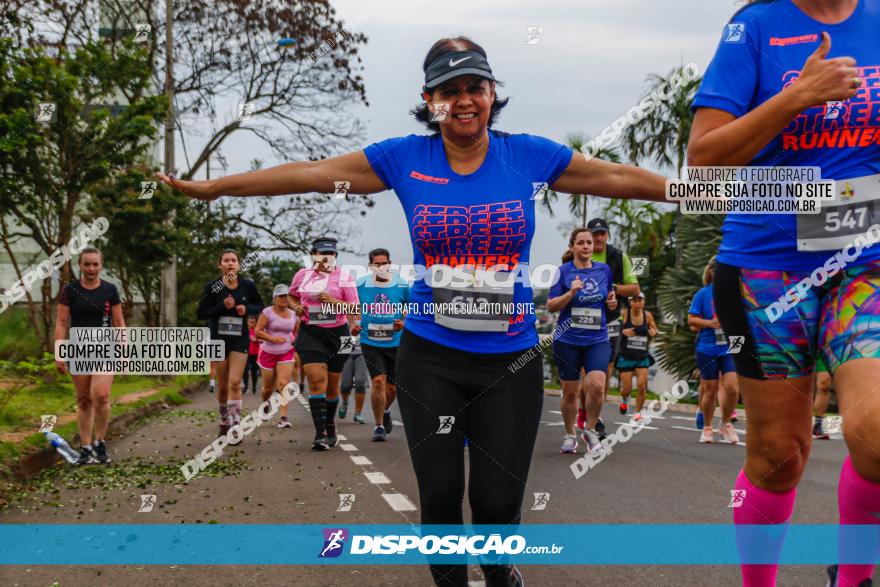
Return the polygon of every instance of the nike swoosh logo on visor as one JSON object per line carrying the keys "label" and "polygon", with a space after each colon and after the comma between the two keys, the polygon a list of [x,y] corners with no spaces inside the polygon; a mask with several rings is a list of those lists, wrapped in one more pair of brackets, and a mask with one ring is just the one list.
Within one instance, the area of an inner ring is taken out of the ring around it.
{"label": "nike swoosh logo on visor", "polygon": [[454,67],[466,60],[471,58],[473,56],[469,56],[462,58],[457,61],[452,60],[451,58],[449,62],[450,67]]}

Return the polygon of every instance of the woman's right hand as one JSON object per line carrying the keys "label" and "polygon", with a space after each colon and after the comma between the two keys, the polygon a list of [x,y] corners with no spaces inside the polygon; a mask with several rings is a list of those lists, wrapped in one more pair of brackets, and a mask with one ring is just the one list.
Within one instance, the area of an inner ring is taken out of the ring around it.
{"label": "woman's right hand", "polygon": [[621,331],[622,336],[631,337],[635,336],[635,329],[633,328],[626,328]]}
{"label": "woman's right hand", "polygon": [[290,306],[291,308],[297,316],[302,317],[305,313],[305,309],[302,304],[298,302],[292,301]]}
{"label": "woman's right hand", "polygon": [[234,298],[230,295],[232,294],[228,294],[226,298],[224,298],[223,303],[224,301],[224,306],[228,309],[232,309],[236,304]]}
{"label": "woman's right hand", "polygon": [[63,361],[55,361],[56,368],[59,372],[60,374],[64,375],[68,374],[68,369],[67,371],[66,363]]}
{"label": "woman's right hand", "polygon": [[178,179],[160,172],[156,173],[157,178],[170,187],[184,193],[189,197],[205,201],[214,201],[221,195],[215,192],[213,180],[201,181],[188,181]]}
{"label": "woman's right hand", "polygon": [[851,57],[838,57],[830,59],[826,59],[831,47],[831,39],[829,33],[823,32],[821,44],[807,59],[793,87],[802,95],[807,107],[823,106],[829,101],[843,101],[855,96],[863,82],[856,85],[859,71],[855,66],[857,61]]}

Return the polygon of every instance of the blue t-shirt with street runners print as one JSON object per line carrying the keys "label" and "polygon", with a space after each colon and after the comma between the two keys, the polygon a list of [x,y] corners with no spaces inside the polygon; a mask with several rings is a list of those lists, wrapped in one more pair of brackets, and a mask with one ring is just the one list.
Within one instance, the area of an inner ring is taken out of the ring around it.
{"label": "blue t-shirt with street runners print", "polygon": [[369,274],[361,277],[356,283],[361,313],[361,329],[360,337],[361,345],[389,348],[399,346],[401,331],[393,331],[393,322],[403,318],[405,307],[409,300],[410,286],[400,275],[393,274],[388,282],[384,283],[377,281],[373,275]]}
{"label": "blue t-shirt with street runners print", "polygon": [[[701,328],[697,336],[696,347],[698,353],[714,356],[719,356],[727,354],[728,344],[722,330],[711,328]],[[712,286],[708,285],[698,290],[692,301],[688,313],[706,320],[712,320],[715,314]]]}
{"label": "blue t-shirt with street runners print", "polygon": [[612,289],[612,274],[609,266],[595,261],[590,268],[578,268],[570,261],[560,267],[559,280],[551,287],[548,297],[553,298],[563,295],[570,290],[575,279],[580,278],[583,283],[583,287],[572,300],[570,304],[561,310],[554,335],[555,340],[575,345],[584,346],[608,341],[608,336],[605,312],[605,301]]}
{"label": "blue t-shirt with street runners print", "polygon": [[364,152],[373,169],[387,187],[394,190],[404,210],[413,247],[414,264],[428,269],[415,276],[405,328],[418,336],[445,346],[476,353],[502,353],[523,350],[538,343],[531,285],[528,273],[529,251],[535,228],[535,193],[542,184],[551,185],[569,165],[574,151],[569,147],[538,136],[490,131],[488,150],[481,166],[471,174],[461,175],[450,168],[441,135],[412,135],[389,139],[368,146]]}
{"label": "blue t-shirt with street runners print", "polygon": [[[786,270],[811,270],[823,264],[831,251],[839,250],[880,220],[880,206],[876,198],[880,198],[880,177],[858,182],[852,180],[880,174],[880,42],[876,41],[880,25],[880,0],[860,0],[851,16],[839,24],[824,24],[810,17],[789,0],[758,0],[740,9],[726,25],[714,56],[691,107],[720,109],[739,118],[796,82],[806,59],[819,47],[823,30],[831,36],[829,59],[846,55],[855,58],[862,83],[856,96],[843,102],[831,102],[802,111],[748,164],[754,166],[821,166],[822,178],[837,180],[837,200],[823,206],[822,214],[731,214],[726,217],[717,261],[751,269]],[[856,264],[880,258],[880,244],[863,251]]]}

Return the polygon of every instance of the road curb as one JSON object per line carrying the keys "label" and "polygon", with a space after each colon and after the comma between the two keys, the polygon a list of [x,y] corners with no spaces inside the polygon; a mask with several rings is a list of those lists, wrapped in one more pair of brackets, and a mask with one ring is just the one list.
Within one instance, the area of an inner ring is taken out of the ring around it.
{"label": "road curb", "polygon": [[[3,468],[4,477],[9,481],[24,481],[31,478],[62,460],[54,447],[49,447],[24,455],[14,462]],[[162,399],[158,399],[136,409],[117,416],[108,423],[108,435],[114,436],[127,434],[133,424],[148,416],[172,407]],[[205,387],[205,382],[196,382],[182,387],[178,392],[185,397],[190,397]],[[74,444],[78,439],[78,433],[70,440]]]}

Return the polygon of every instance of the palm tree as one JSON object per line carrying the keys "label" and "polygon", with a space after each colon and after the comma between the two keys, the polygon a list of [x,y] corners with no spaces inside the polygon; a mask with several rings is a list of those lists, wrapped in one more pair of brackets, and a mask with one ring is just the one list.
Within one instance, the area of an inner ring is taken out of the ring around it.
{"label": "palm tree", "polygon": [[661,366],[676,375],[683,376],[690,374],[696,366],[694,351],[695,336],[686,325],[687,312],[694,295],[702,285],[702,272],[710,257],[715,254],[720,243],[723,215],[681,215],[676,233],[678,246],[682,253],[680,262],[668,268],[660,280],[658,301],[664,317],[670,319],[659,326],[663,334],[660,338],[658,359]]}
{"label": "palm tree", "polygon": [[687,145],[693,118],[690,108],[702,78],[698,76],[693,79],[686,73],[684,66],[679,66],[670,71],[665,77],[657,74],[650,74],[646,79],[648,89],[642,98],[655,95],[666,86],[674,91],[668,99],[657,99],[655,107],[636,123],[627,126],[624,130],[622,138],[622,149],[629,159],[637,164],[644,161],[649,161],[662,168],[674,168],[676,176],[686,161]]}
{"label": "palm tree", "polygon": [[[657,302],[661,311],[658,322],[662,334],[659,339],[659,364],[677,376],[688,376],[696,366],[693,349],[695,336],[686,325],[687,310],[694,295],[702,285],[702,272],[709,258],[716,253],[721,237],[722,215],[685,216],[677,211],[672,213],[670,247],[675,260],[659,277]],[[693,120],[691,104],[701,81],[700,77],[677,83],[674,79],[687,80],[684,67],[680,66],[671,70],[666,76],[651,74],[646,79],[648,87],[644,96],[655,94],[666,85],[674,90],[668,99],[658,100],[654,108],[641,119],[624,130],[622,138],[622,149],[629,159],[636,163],[649,162],[661,168],[674,169],[677,176],[686,161],[687,145]]]}
{"label": "palm tree", "polygon": [[[589,212],[591,208],[590,201],[597,196],[581,194],[568,194],[568,207],[574,226],[580,227],[586,225],[590,218]],[[581,133],[570,133],[566,139],[566,144],[576,151],[581,153],[591,139]],[[608,148],[603,147],[594,154],[596,158],[618,163],[622,160],[616,147]],[[555,191],[549,190],[541,201],[544,208],[551,217],[555,216],[553,205],[558,202],[559,196]]]}

